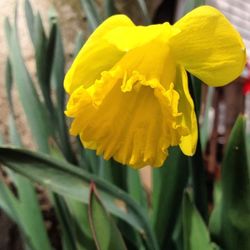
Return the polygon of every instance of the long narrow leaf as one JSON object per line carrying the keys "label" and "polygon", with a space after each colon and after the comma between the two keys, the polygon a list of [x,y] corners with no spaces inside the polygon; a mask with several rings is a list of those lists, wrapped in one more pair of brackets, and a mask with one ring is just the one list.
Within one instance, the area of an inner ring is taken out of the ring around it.
{"label": "long narrow leaf", "polygon": [[101,19],[96,6],[95,1],[91,0],[81,0],[81,3],[85,13],[91,29],[93,30],[101,23]]}
{"label": "long narrow leaf", "polygon": [[173,233],[179,214],[184,190],[187,184],[188,178],[188,158],[182,154],[179,148],[171,148],[169,152],[169,156],[165,163],[163,167],[159,169],[155,169],[153,172],[153,190],[152,194],[153,198],[153,223],[156,234],[161,247],[163,249],[168,246],[171,240]]}
{"label": "long narrow leaf", "polygon": [[[206,180],[205,167],[203,163],[203,158],[200,139],[200,134],[198,130],[198,137],[197,146],[195,154],[191,157],[189,163],[190,163],[191,175],[191,179],[194,192],[194,198],[195,204],[200,213],[205,221],[207,222],[208,218],[208,208],[207,193]],[[195,109],[196,117],[199,117],[200,110],[201,92],[201,81],[195,77],[194,77],[189,74],[190,86],[190,91],[195,103]],[[199,127],[197,123],[198,129],[199,131]]]}
{"label": "long narrow leaf", "polygon": [[89,203],[89,219],[91,227],[92,233],[93,233],[97,249],[100,250],[126,250],[126,246],[118,229],[114,222],[105,209],[98,196],[96,190],[94,183],[91,183]]}
{"label": "long narrow leaf", "polygon": [[228,250],[241,249],[250,249],[250,198],[250,182],[245,140],[245,117],[240,116],[237,120],[231,133],[222,164],[221,195],[221,200],[217,204],[211,218],[210,225],[214,239],[220,243],[223,248]]}
{"label": "long narrow leaf", "polygon": [[207,142],[209,138],[209,132],[211,122],[209,118],[209,113],[212,105],[212,101],[214,92],[214,88],[212,87],[208,87],[208,91],[206,99],[205,108],[204,117],[203,115],[203,120],[202,124],[200,128],[200,136],[202,152],[204,152],[206,148]]}
{"label": "long narrow leaf", "polygon": [[13,111],[13,104],[11,96],[11,92],[13,83],[12,71],[11,67],[10,60],[8,57],[6,61],[5,76],[5,83],[7,99],[9,103],[9,106],[12,113]]}
{"label": "long narrow leaf", "polygon": [[106,18],[110,16],[115,14],[116,13],[115,2],[114,0],[105,0],[104,2],[104,6],[105,16]]}
{"label": "long narrow leaf", "polygon": [[201,5],[204,5],[205,1],[203,0],[187,0],[184,7],[185,8],[184,10],[184,14],[188,13],[189,12],[195,8]]}
{"label": "long narrow leaf", "polygon": [[150,19],[147,6],[146,3],[146,1],[144,0],[137,0],[137,1],[142,13],[146,24],[149,24],[150,23]]}
{"label": "long narrow leaf", "polygon": [[4,29],[6,41],[8,43],[6,43],[8,47],[8,49],[10,49],[11,35],[11,31],[12,29],[8,18],[5,18],[4,23]]}
{"label": "long narrow leaf", "polygon": [[195,154],[189,160],[191,176],[191,179],[194,192],[194,198],[195,204],[198,210],[203,218],[207,223],[208,219],[208,206],[207,193],[206,178],[205,167],[203,163],[202,151],[201,150],[200,140],[198,137],[197,148]]}
{"label": "long narrow leaf", "polygon": [[58,125],[58,134],[59,132],[61,150],[68,161],[69,161],[75,164],[76,160],[72,151],[69,138],[68,129],[66,124],[64,112],[65,106],[65,92],[63,87],[64,75],[65,74],[64,69],[65,65],[64,52],[61,35],[59,27],[57,23],[54,24],[55,32],[55,36],[53,56],[53,62],[52,67],[51,78],[52,82],[56,89],[56,111],[55,116],[57,117],[56,121]]}
{"label": "long narrow leaf", "polygon": [[1,179],[0,182],[0,207],[13,221],[17,222],[18,220],[16,210],[17,212],[18,206],[18,202],[14,195],[9,189],[6,185]]}
{"label": "long narrow leaf", "polygon": [[10,51],[9,49],[10,56],[10,60],[13,72],[14,79],[17,86],[18,91],[20,98],[22,104],[29,123],[31,128],[32,133],[36,141],[38,146],[43,152],[49,152],[48,143],[48,139],[51,133],[48,119],[44,108],[40,101],[36,91],[33,84],[32,80],[28,72],[21,54],[19,40],[17,36],[17,32],[15,28],[14,28],[8,32],[10,32]]}
{"label": "long narrow leaf", "polygon": [[84,36],[83,32],[79,31],[81,32],[78,32],[75,40],[74,57],[76,57],[76,56],[84,44]]}
{"label": "long narrow leaf", "polygon": [[76,240],[74,236],[73,230],[73,226],[71,220],[70,222],[71,217],[69,213],[69,211],[66,205],[66,202],[58,195],[52,195],[51,199],[59,222],[61,227],[62,235],[63,250],[77,250],[76,244]]}
{"label": "long narrow leaf", "polygon": [[31,152],[25,150],[0,147],[0,162],[4,164],[10,168],[27,177],[44,185],[55,192],[67,197],[88,203],[89,186],[90,182],[94,181],[100,193],[100,196],[107,210],[125,221],[139,231],[146,243],[149,249],[158,249],[157,243],[149,223],[144,214],[137,205],[126,193],[112,185],[104,181],[99,179],[95,176],[89,174],[82,169],[76,168],[68,163],[54,160],[43,154]]}
{"label": "long narrow leaf", "polygon": [[71,218],[72,218],[71,224],[73,227],[75,237],[75,241],[77,249],[78,250],[86,250],[95,249],[95,245],[90,228],[88,218],[88,209],[87,205],[86,205],[81,202],[71,199],[66,199],[67,206],[69,207],[69,210],[71,214]]}
{"label": "long narrow leaf", "polygon": [[[33,247],[37,250],[41,249],[47,250],[51,250],[52,248],[49,241],[46,230],[43,218],[42,217],[40,206],[38,202],[37,195],[34,187],[32,183],[26,178],[18,174],[12,173],[10,174],[14,177],[13,180],[17,189],[19,200],[19,206],[17,210],[17,215],[19,219],[22,229],[26,236],[26,238],[29,238],[32,243]],[[12,114],[10,114],[10,122],[9,126],[10,130],[10,141],[12,145],[21,146],[21,140],[17,131],[14,119]],[[32,213],[32,217],[30,216]]]}
{"label": "long narrow leaf", "polygon": [[48,42],[45,33],[41,17],[39,13],[35,16],[34,21],[34,29],[35,27],[34,36],[34,46],[36,63],[36,67],[37,75],[40,86],[46,106],[47,110],[52,117],[53,113],[53,106],[50,94],[50,67],[49,69],[50,63],[49,58],[47,58],[47,46]]}
{"label": "long narrow leaf", "polygon": [[143,186],[140,178],[140,174],[137,170],[130,168],[128,168],[127,173],[127,186],[128,192],[134,199],[136,201],[141,205],[142,209],[147,209],[147,200],[146,193]]}
{"label": "long narrow leaf", "polygon": [[34,20],[34,16],[32,8],[29,0],[25,0],[25,14],[27,22],[29,33],[32,41],[34,45],[35,42],[35,40],[34,33],[35,35]]}
{"label": "long narrow leaf", "polygon": [[4,140],[2,134],[0,132],[0,145],[3,145],[4,144]]}
{"label": "long narrow leaf", "polygon": [[190,199],[190,197],[188,193],[184,193],[183,203],[183,207],[182,211],[183,219],[184,243],[184,249],[187,250],[214,250],[218,249],[215,244],[211,242],[208,230],[205,224],[200,215],[192,203]]}

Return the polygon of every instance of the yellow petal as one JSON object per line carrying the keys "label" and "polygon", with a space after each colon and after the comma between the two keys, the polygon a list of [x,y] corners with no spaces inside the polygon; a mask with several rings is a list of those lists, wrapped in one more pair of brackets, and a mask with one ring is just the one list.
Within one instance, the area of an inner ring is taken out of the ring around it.
{"label": "yellow petal", "polygon": [[131,50],[132,49],[142,46],[156,39],[167,42],[169,38],[170,37],[175,35],[177,31],[177,30],[172,27],[169,23],[163,23],[165,24],[161,24],[146,26],[141,26],[119,27],[112,30],[105,35],[105,39],[110,43],[116,46],[119,50],[124,51],[126,52]]}
{"label": "yellow petal", "polygon": [[184,66],[186,70],[190,72],[199,78],[207,84],[213,86],[221,86],[232,81],[240,75],[246,63],[246,50],[243,42],[239,34],[222,14],[214,8],[209,6],[203,6],[195,9],[179,20],[174,26],[175,28],[181,31],[169,41],[174,53],[177,61]]}
{"label": "yellow petal", "polygon": [[[145,82],[146,81],[152,85],[160,83],[167,89],[174,80],[175,76],[175,70],[176,66],[167,43],[157,40],[151,42],[132,50],[125,55],[119,62],[119,66],[129,75],[136,71],[140,74],[133,74],[134,77],[142,76],[147,79],[137,79]],[[127,87],[129,92],[131,87],[130,81],[125,81],[121,88],[127,89]]]}
{"label": "yellow petal", "polygon": [[191,96],[190,95],[188,87],[188,81],[187,74],[184,68],[180,66],[178,66],[176,71],[175,88],[177,92],[178,92],[180,96],[178,108],[178,111],[182,113],[181,120],[182,126],[187,128],[188,130],[188,134],[184,136],[181,137],[180,147],[182,151],[185,155],[191,156],[195,153],[197,142],[198,135],[197,122],[195,113],[194,108],[194,104]]}
{"label": "yellow petal", "polygon": [[[169,88],[165,89],[157,80],[148,82],[146,78],[138,72],[134,71],[128,75],[129,70],[125,70],[120,65],[107,72],[103,72],[101,79],[97,81],[89,89],[81,88],[77,89],[70,97],[66,113],[74,118],[70,132],[73,134],[79,134],[84,146],[88,148],[95,149],[97,154],[102,154],[106,160],[112,157],[119,162],[138,168],[148,165],[158,167],[162,165],[167,156],[167,151],[169,146],[179,145],[181,137],[185,131],[179,121],[178,105],[179,95],[175,89],[173,84],[169,84]],[[128,88],[124,87],[125,84]]]}
{"label": "yellow petal", "polygon": [[74,90],[81,86],[87,87],[92,85],[96,79],[99,79],[102,71],[108,70],[123,56],[124,52],[120,51],[113,45],[103,38],[109,31],[117,27],[131,26],[133,27],[134,25],[130,19],[124,15],[116,15],[109,18],[100,25],[94,32],[87,41],[78,54],[72,65],[66,75],[64,82],[64,86],[66,91],[71,94]]}

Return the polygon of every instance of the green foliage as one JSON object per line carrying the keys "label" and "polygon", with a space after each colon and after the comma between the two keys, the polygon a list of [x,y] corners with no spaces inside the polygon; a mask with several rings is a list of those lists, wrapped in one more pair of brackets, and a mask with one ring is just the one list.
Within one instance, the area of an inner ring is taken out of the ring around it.
{"label": "green foliage", "polygon": [[183,200],[182,215],[183,225],[184,247],[185,250],[214,250],[218,249],[216,245],[215,244],[211,242],[208,230],[205,223],[204,222],[199,213],[195,207],[194,204],[192,204],[190,196],[188,193],[184,193]]}
{"label": "green foliage", "polygon": [[231,134],[227,147],[222,165],[221,193],[211,218],[211,223],[210,223],[212,234],[216,240],[221,245],[223,249],[233,250],[234,249],[250,249],[250,241],[249,237],[250,231],[250,182],[245,141],[245,119],[241,115],[236,122]]}
{"label": "green foliage", "polygon": [[90,189],[89,202],[89,220],[94,238],[95,243],[98,250],[125,250],[126,248],[125,244],[122,238],[121,234],[118,229],[111,217],[109,216],[99,198],[96,191],[95,184],[91,183]]}
{"label": "green foliage", "polygon": [[[30,2],[26,0],[24,5],[27,24],[35,55],[36,71],[35,77],[29,72],[23,59],[17,25],[18,21],[17,16],[12,26],[6,18],[5,25],[6,38],[9,48],[9,54],[6,62],[5,81],[7,98],[10,109],[9,118],[9,139],[11,146],[4,145],[4,141],[0,135],[0,161],[12,182],[11,187],[2,180],[0,182],[0,207],[18,226],[22,236],[25,249],[34,250],[49,250],[54,249],[48,237],[39,202],[37,198],[36,182],[45,189],[59,225],[61,245],[64,250],[122,250],[126,249],[155,250],[161,249],[172,250],[233,250],[237,249],[246,250],[250,249],[249,235],[250,231],[250,201],[249,172],[250,166],[246,145],[245,120],[242,116],[237,121],[231,135],[222,165],[222,178],[214,187],[214,207],[210,217],[208,213],[206,179],[202,155],[208,139],[207,125],[208,121],[208,111],[211,104],[212,90],[208,96],[204,121],[200,134],[197,152],[193,157],[185,157],[178,148],[171,148],[168,157],[163,167],[152,171],[152,193],[146,193],[139,171],[123,166],[113,160],[106,161],[93,151],[82,148],[78,139],[74,141],[69,139],[68,129],[64,114],[65,98],[63,83],[65,72],[65,56],[61,33],[56,12],[50,13],[48,33],[44,28],[40,14],[33,12]],[[15,123],[15,105],[13,105],[12,89],[15,85],[38,152],[33,152],[23,148],[22,142]],[[98,1],[80,0],[91,31],[106,17],[117,12],[116,0],[104,0],[102,7]],[[200,81],[190,76],[190,88],[196,104],[196,112],[198,117],[201,94]],[[150,21],[146,1],[138,0],[137,5],[144,18],[144,24]],[[76,38],[75,49],[71,54],[76,55],[84,43],[84,35],[81,31]],[[202,2],[189,0],[186,10],[198,5]],[[209,219],[209,230],[206,224]],[[14,194],[12,187],[16,190]]]}
{"label": "green foliage", "polygon": [[162,249],[164,249],[170,244],[174,229],[177,222],[178,217],[178,213],[180,213],[181,204],[183,192],[187,184],[189,171],[188,164],[188,158],[182,154],[179,148],[175,147],[169,151],[169,156],[162,168],[153,170],[153,190],[152,194],[153,204],[153,208],[152,217],[154,229],[156,233],[158,241]]}

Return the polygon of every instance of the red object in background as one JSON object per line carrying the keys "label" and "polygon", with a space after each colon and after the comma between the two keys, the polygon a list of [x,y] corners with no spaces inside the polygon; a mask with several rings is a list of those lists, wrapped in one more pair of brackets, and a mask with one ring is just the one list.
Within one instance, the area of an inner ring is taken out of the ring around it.
{"label": "red object in background", "polygon": [[246,95],[249,93],[250,93],[250,79],[249,78],[247,79],[246,80],[244,83],[243,88],[243,94]]}
{"label": "red object in background", "polygon": [[250,63],[247,63],[247,64],[242,74],[242,77],[245,79],[243,87],[243,94],[246,95],[249,93],[250,93]]}

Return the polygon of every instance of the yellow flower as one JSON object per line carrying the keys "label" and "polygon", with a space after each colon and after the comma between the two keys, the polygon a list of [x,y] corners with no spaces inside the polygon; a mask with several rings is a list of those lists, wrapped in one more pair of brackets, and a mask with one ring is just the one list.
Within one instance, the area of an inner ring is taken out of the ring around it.
{"label": "yellow flower", "polygon": [[169,147],[179,145],[184,154],[190,156],[194,154],[197,142],[197,124],[193,101],[188,90],[187,71],[196,76],[209,85],[214,86],[221,86],[230,82],[240,75],[245,64],[246,58],[245,47],[239,34],[219,11],[209,6],[202,6],[192,11],[172,26],[168,23],[146,26],[135,26],[131,20],[124,15],[116,15],[109,18],[100,25],[90,37],[77,56],[65,78],[65,88],[70,96],[67,106],[66,115],[73,118],[70,133],[74,135],[79,135],[83,145],[87,148],[96,150],[97,155],[102,154],[105,159],[113,158],[119,162],[137,168],[147,165],[158,167],[162,165],[167,156]]}

